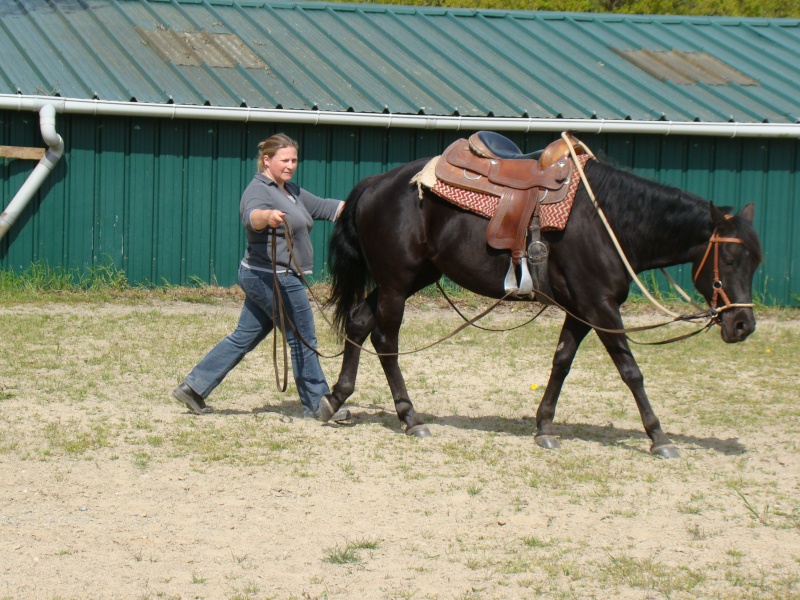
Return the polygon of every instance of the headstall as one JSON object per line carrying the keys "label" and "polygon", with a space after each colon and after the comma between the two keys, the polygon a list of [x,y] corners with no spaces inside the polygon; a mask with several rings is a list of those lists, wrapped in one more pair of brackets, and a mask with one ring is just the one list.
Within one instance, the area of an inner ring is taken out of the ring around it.
{"label": "headstall", "polygon": [[[727,237],[721,237],[717,235],[717,230],[715,229],[709,241],[709,244],[703,258],[694,275],[693,280],[695,283],[711,252],[712,246],[714,250],[713,277],[713,293],[710,305],[715,320],[719,325],[719,314],[726,310],[733,308],[752,308],[756,305],[752,303],[731,303],[729,298],[724,290],[719,271],[719,245],[722,243],[734,243],[743,244],[743,240],[739,238]],[[717,301],[721,297],[725,303],[722,307],[717,306]]]}

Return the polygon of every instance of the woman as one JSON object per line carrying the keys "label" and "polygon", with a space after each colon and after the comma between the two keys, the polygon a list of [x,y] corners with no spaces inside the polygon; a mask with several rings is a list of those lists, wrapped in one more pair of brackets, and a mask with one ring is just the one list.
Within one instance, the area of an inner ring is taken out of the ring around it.
{"label": "woman", "polygon": [[[257,163],[258,171],[242,195],[240,206],[240,216],[247,235],[248,246],[239,268],[238,281],[246,296],[236,330],[219,342],[194,368],[173,392],[173,396],[198,416],[214,411],[204,401],[233,368],[270,333],[276,324],[272,321],[276,274],[287,317],[285,335],[290,346],[294,378],[304,409],[304,417],[319,418],[319,400],[330,391],[316,353],[297,337],[288,321],[292,322],[298,333],[311,347],[316,348],[317,341],[312,310],[300,273],[310,273],[313,267],[313,246],[309,235],[315,219],[335,221],[344,206],[343,201],[318,197],[290,182],[298,166],[298,143],[284,134],[276,134],[259,144]],[[284,222],[290,225],[296,262],[291,259],[286,240]],[[340,421],[350,418],[349,411],[341,410],[332,419]],[[272,241],[274,235],[277,243],[276,264],[272,264]]]}

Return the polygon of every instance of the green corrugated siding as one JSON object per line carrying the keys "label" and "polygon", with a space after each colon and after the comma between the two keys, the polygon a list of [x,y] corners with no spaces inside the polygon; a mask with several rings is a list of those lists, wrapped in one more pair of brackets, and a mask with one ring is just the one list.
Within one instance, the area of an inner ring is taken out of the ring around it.
{"label": "green corrugated siding", "polygon": [[[316,194],[344,199],[358,180],[415,159],[440,153],[450,141],[469,132],[337,127],[246,125],[231,123],[59,115],[56,126],[66,143],[65,155],[32,202],[0,243],[0,267],[22,271],[36,260],[67,269],[86,269],[110,263],[125,271],[131,283],[154,285],[210,282],[225,286],[233,285],[246,240],[238,218],[239,195],[252,177],[258,142],[279,130],[301,141],[301,164],[296,181]],[[581,138],[593,151],[645,177],[692,191],[719,204],[739,209],[750,201],[756,201],[756,221],[767,259],[756,275],[755,290],[758,298],[772,304],[800,305],[800,283],[798,279],[800,206],[798,141],[657,136],[587,135]],[[0,112],[0,145],[41,146],[36,114]],[[32,171],[34,162],[6,159],[0,169],[3,207],[12,199]],[[313,232],[316,274],[323,274],[332,224],[319,222]],[[554,138],[549,133],[511,134],[511,138],[525,151],[538,150]],[[691,289],[689,268],[683,266],[672,271],[682,286]]]}

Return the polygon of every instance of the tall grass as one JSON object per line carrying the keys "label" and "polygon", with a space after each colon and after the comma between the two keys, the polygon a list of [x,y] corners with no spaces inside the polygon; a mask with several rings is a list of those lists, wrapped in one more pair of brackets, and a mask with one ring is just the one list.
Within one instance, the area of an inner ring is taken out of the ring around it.
{"label": "tall grass", "polygon": [[241,290],[236,286],[225,288],[207,284],[195,276],[189,277],[190,284],[185,286],[174,285],[164,281],[159,285],[130,284],[126,273],[110,261],[90,267],[76,268],[53,267],[43,261],[36,261],[21,271],[9,268],[0,270],[0,300],[8,302],[26,302],[73,301],[104,302],[114,298],[125,298],[131,300],[160,299],[172,299],[202,304],[215,303],[221,298],[242,297]]}
{"label": "tall grass", "polygon": [[126,274],[110,262],[83,269],[74,268],[66,269],[60,266],[52,267],[43,261],[36,261],[20,272],[10,269],[0,269],[0,291],[22,293],[59,292],[98,291],[121,291],[129,288]]}

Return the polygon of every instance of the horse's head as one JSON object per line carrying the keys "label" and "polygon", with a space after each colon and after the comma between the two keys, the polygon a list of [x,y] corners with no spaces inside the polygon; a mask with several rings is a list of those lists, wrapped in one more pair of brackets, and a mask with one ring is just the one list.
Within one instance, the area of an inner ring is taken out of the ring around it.
{"label": "horse's head", "polygon": [[695,286],[704,296],[712,309],[716,311],[722,339],[728,343],[743,342],[755,329],[755,320],[752,299],[752,281],[755,271],[763,258],[758,238],[753,227],[754,206],[751,202],[737,215],[731,215],[711,204],[710,211],[714,229],[705,252],[696,259],[693,267]]}

